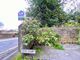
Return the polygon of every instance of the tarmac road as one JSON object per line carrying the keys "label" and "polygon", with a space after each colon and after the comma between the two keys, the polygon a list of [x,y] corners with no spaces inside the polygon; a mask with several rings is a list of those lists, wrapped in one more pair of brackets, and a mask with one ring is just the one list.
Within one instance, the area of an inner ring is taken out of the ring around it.
{"label": "tarmac road", "polygon": [[18,38],[16,37],[14,38],[2,39],[0,39],[0,60],[9,60],[9,58],[13,55],[18,52]]}

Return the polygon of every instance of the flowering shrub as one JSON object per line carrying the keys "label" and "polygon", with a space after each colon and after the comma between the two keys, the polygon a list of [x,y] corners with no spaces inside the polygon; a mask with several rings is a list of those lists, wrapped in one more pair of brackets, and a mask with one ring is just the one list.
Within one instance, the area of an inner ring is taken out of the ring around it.
{"label": "flowering shrub", "polygon": [[37,32],[36,40],[41,44],[49,46],[55,46],[57,42],[58,43],[60,39],[60,36],[50,28],[46,27],[42,28],[40,28]]}
{"label": "flowering shrub", "polygon": [[29,33],[33,34],[38,30],[36,29],[40,28],[40,24],[41,25],[39,21],[37,20],[25,20],[22,25],[22,30],[24,34],[28,34]]}
{"label": "flowering shrub", "polygon": [[[23,37],[24,38],[22,38],[24,43],[25,43],[29,44],[31,43],[29,42],[34,42],[32,43],[31,44],[34,44],[34,46],[39,45],[44,45],[52,47],[59,47],[59,49],[61,45],[59,45],[60,36],[54,31],[49,27],[42,27],[41,29],[40,24],[38,21],[34,20],[35,21],[31,20],[33,21],[26,21],[24,25],[23,26],[24,29],[26,34],[25,33]],[[24,28],[24,26],[25,26],[25,27]],[[26,33],[26,32],[27,32],[28,33]]]}
{"label": "flowering shrub", "polygon": [[28,43],[29,44],[33,39],[34,41],[34,36],[29,34],[27,34],[23,36],[23,41],[24,43]]}

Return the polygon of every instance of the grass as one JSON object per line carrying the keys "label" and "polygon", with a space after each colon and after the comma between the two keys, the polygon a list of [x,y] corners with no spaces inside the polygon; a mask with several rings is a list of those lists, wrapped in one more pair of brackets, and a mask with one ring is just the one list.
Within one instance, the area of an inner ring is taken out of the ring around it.
{"label": "grass", "polygon": [[[16,56],[11,59],[12,60],[23,60],[22,57],[21,53],[18,53]],[[31,59],[27,56],[24,56],[24,60],[29,60]],[[33,60],[38,60],[35,58],[33,58]]]}
{"label": "grass", "polygon": [[[21,53],[18,53],[14,58],[13,56],[12,60],[22,60],[22,57]],[[26,58],[23,59],[26,60]]]}
{"label": "grass", "polygon": [[37,51],[35,52],[38,53],[42,52],[42,48],[34,46],[36,47],[33,48]]}
{"label": "grass", "polygon": [[56,43],[54,47],[55,49],[64,50],[63,46],[62,45],[58,43],[57,45]]}

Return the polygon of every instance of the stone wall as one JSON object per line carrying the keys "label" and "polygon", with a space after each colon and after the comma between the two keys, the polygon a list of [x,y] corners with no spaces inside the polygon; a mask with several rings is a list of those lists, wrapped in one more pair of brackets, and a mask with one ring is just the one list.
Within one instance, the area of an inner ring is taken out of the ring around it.
{"label": "stone wall", "polygon": [[12,38],[18,36],[14,34],[0,34],[0,39],[8,38]]}
{"label": "stone wall", "polygon": [[79,28],[67,27],[53,27],[52,29],[56,32],[61,36],[61,38],[60,42],[64,44],[64,43],[68,43],[72,44],[73,43],[77,43],[78,41],[77,40],[78,34],[77,29]]}

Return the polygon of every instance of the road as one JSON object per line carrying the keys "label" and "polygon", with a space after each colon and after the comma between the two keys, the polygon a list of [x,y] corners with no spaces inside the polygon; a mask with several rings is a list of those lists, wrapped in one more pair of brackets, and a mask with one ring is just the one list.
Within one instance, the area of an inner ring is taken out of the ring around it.
{"label": "road", "polygon": [[18,38],[16,37],[17,38],[12,38],[4,39],[0,39],[0,60],[9,60],[10,57],[18,51]]}

